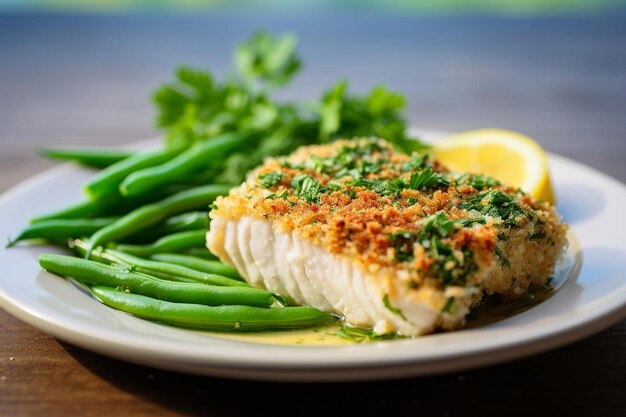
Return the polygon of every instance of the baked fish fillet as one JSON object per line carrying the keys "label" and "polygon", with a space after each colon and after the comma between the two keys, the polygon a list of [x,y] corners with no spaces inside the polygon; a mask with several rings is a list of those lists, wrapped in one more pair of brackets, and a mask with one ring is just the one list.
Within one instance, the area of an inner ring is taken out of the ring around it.
{"label": "baked fish fillet", "polygon": [[344,316],[347,323],[361,327],[371,327],[379,334],[393,332],[409,336],[426,334],[439,329],[449,330],[462,326],[469,311],[487,294],[520,295],[531,287],[544,285],[552,273],[556,259],[564,248],[566,228],[553,207],[485,176],[449,173],[443,166],[421,154],[406,155],[396,152],[386,141],[371,139],[338,140],[328,145],[304,147],[284,159],[271,159],[250,174],[246,182],[216,200],[207,237],[207,247],[224,262],[235,267],[250,284],[284,295],[295,304],[309,305]]}

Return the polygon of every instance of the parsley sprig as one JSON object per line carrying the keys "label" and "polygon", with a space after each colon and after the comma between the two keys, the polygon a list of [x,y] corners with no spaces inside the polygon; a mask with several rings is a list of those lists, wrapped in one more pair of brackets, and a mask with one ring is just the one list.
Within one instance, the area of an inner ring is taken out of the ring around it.
{"label": "parsley sprig", "polygon": [[493,217],[501,220],[504,227],[512,227],[516,225],[519,218],[525,215],[524,211],[517,203],[514,198],[498,190],[490,190],[479,193],[461,206],[461,208],[471,211],[475,211],[485,216]]}
{"label": "parsley sprig", "polygon": [[389,237],[395,248],[396,254],[396,259],[402,262],[414,260],[414,245],[419,244],[425,249],[428,256],[434,261],[431,265],[429,271],[431,275],[441,280],[442,285],[464,285],[467,281],[469,275],[477,269],[473,252],[468,248],[456,250],[444,240],[451,236],[463,227],[470,226],[475,223],[449,219],[445,213],[441,212],[426,219],[418,231],[407,231],[391,234]]}
{"label": "parsley sprig", "polygon": [[421,190],[435,187],[440,186],[446,186],[451,183],[445,178],[443,174],[433,172],[431,168],[427,167],[421,171],[413,173],[410,178],[409,187],[416,190]]}
{"label": "parsley sprig", "polygon": [[310,176],[305,175],[301,175],[295,177],[292,181],[292,186],[295,190],[295,195],[300,198],[305,200],[309,203],[313,203],[318,201],[320,193],[322,192],[322,188],[319,182]]}
{"label": "parsley sprig", "polygon": [[276,171],[277,172],[272,172],[259,175],[259,185],[264,188],[269,188],[277,184],[282,180],[283,176],[282,172]]}
{"label": "parsley sprig", "polygon": [[[252,145],[232,153],[222,160],[214,162],[205,174],[208,181],[237,184],[244,180],[246,172],[261,163],[265,157],[290,153],[301,145],[327,142],[337,138],[378,136],[392,142],[396,147],[407,152],[425,148],[424,144],[409,137],[405,120],[402,113],[406,104],[403,96],[379,85],[363,96],[350,93],[346,81],[339,82],[322,93],[320,100],[312,104],[301,102],[280,102],[274,98],[276,91],[290,83],[302,67],[302,61],[297,52],[297,39],[292,35],[274,36],[264,32],[258,32],[235,48],[235,70],[222,81],[207,70],[184,67],[177,69],[174,82],[162,86],[154,94],[153,99],[157,109],[157,125],[166,131],[168,144],[172,146],[190,146],[193,142],[206,140],[225,132],[252,133],[254,138]],[[363,166],[365,172],[375,167]]]}

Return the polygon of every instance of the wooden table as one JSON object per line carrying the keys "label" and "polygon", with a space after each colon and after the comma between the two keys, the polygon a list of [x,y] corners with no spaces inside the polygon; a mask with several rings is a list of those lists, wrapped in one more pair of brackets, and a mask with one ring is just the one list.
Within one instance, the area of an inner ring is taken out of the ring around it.
{"label": "wooden table", "polygon": [[[0,16],[0,192],[52,164],[33,156],[33,147],[44,144],[119,144],[152,136],[152,109],[147,97],[156,85],[171,78],[171,69],[177,64],[209,65],[222,75],[227,71],[232,45],[258,27],[298,32],[307,69],[283,97],[290,98],[313,97],[341,76],[348,76],[354,89],[361,92],[379,81],[406,93],[410,101],[409,118],[414,125],[451,130],[496,126],[524,131],[539,140],[550,151],[577,159],[626,182],[626,27],[623,16],[589,18],[498,19],[494,18],[459,18],[431,19],[349,13],[329,15],[311,13],[305,16],[235,15],[190,16]],[[196,377],[137,366],[103,357],[57,341],[0,311],[0,415],[233,415],[270,414],[327,415],[331,414],[424,415],[486,414],[625,415],[626,403],[626,321],[566,348],[499,366],[449,375],[396,381],[335,385],[272,384]]]}

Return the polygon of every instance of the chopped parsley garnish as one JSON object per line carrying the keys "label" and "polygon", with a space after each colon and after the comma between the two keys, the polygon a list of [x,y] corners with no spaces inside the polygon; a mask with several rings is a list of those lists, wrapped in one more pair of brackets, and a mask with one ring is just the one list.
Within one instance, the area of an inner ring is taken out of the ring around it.
{"label": "chopped parsley garnish", "polygon": [[443,212],[441,212],[429,218],[424,224],[419,236],[421,240],[426,240],[436,236],[442,238],[446,238],[455,227],[456,222],[454,220],[450,220]]}
{"label": "chopped parsley garnish", "polygon": [[483,218],[467,218],[465,219],[461,219],[456,221],[464,227],[471,227],[476,224],[478,224],[482,225],[486,224],[486,220]]}
{"label": "chopped parsley garnish", "polygon": [[432,275],[441,279],[444,285],[464,285],[468,276],[477,269],[473,252],[468,249],[456,250],[442,240],[450,236],[458,229],[458,225],[464,226],[464,220],[456,221],[448,218],[445,213],[441,212],[427,219],[419,232],[405,231],[388,235],[394,246],[397,260],[403,262],[412,261],[414,257],[413,250],[415,243],[419,242],[424,248],[426,252],[434,261],[430,268]]}
{"label": "chopped parsley garnish", "polygon": [[415,241],[416,232],[401,232],[388,235],[390,239],[393,243],[395,248],[395,256],[396,260],[403,262],[408,261],[412,261],[414,258],[413,249],[413,245]]}
{"label": "chopped parsley garnish", "polygon": [[435,237],[431,241],[431,255],[434,257],[435,261],[430,270],[433,275],[442,279],[443,285],[465,285],[470,274],[476,271],[478,267],[474,260],[474,255],[473,251],[466,249],[455,251],[449,245],[445,244]]}
{"label": "chopped parsley garnish", "polygon": [[385,334],[376,334],[372,329],[368,329],[350,326],[345,324],[333,335],[350,340],[356,343],[360,343],[367,340],[371,341],[382,340],[405,338],[404,336],[401,336],[394,332]]}
{"label": "chopped parsley garnish", "polygon": [[438,213],[427,220],[419,234],[419,239],[429,255],[436,261],[430,266],[430,271],[435,277],[439,277],[444,285],[462,285],[466,283],[468,276],[478,268],[474,260],[474,254],[470,249],[455,250],[449,245],[440,240],[449,236],[456,228],[457,222],[448,218],[444,213]]}
{"label": "chopped parsley garnish", "polygon": [[338,191],[344,188],[343,184],[341,182],[332,180],[327,182],[326,186],[324,188],[325,191],[330,192]]}
{"label": "chopped parsley garnish", "polygon": [[500,181],[488,176],[484,175],[478,175],[462,174],[456,177],[456,183],[459,185],[468,185],[480,190],[485,188],[489,188],[501,185]]}
{"label": "chopped parsley garnish", "polygon": [[495,248],[495,254],[496,256],[499,260],[502,266],[505,267],[510,268],[511,266],[510,262],[506,256],[502,253],[501,249],[497,246]]}
{"label": "chopped parsley garnish", "polygon": [[382,164],[386,162],[387,161],[380,160],[376,161],[363,161],[361,165],[362,167],[362,171],[365,173],[376,173],[380,171],[381,167]]}
{"label": "chopped parsley garnish", "polygon": [[292,185],[295,189],[295,195],[299,198],[306,200],[308,203],[312,203],[318,201],[319,195],[321,191],[321,187],[318,181],[313,178],[314,177],[303,175],[305,176],[298,176],[293,179]]}
{"label": "chopped parsley garnish", "polygon": [[283,176],[282,172],[278,171],[274,172],[272,172],[259,175],[259,181],[260,179],[259,185],[264,188],[269,188],[275,185],[281,181],[283,177]]}
{"label": "chopped parsley garnish", "polygon": [[308,158],[307,166],[317,172],[322,173],[329,173],[333,166],[333,162],[331,158],[324,158],[318,157],[313,155]]}
{"label": "chopped parsley garnish", "polygon": [[413,153],[410,158],[410,160],[402,165],[402,171],[416,171],[425,167],[427,162],[428,154]]}
{"label": "chopped parsley garnish", "polygon": [[[337,191],[348,186],[367,188],[383,196],[400,197],[403,190],[408,189],[421,190],[451,184],[444,174],[434,172],[427,162],[427,155],[414,153],[408,162],[395,164],[390,163],[388,156],[389,149],[381,146],[375,138],[353,145],[347,145],[338,150],[336,155],[323,157],[311,156],[304,165],[296,164],[285,161],[280,162],[283,167],[298,168],[330,176],[338,179],[329,181],[326,187],[320,189],[320,193]],[[409,179],[401,177],[388,179],[372,178],[372,176],[380,172],[386,164],[391,164],[390,169],[400,171],[414,171]],[[349,181],[336,181],[349,176]]]}
{"label": "chopped parsley garnish", "polygon": [[441,310],[442,313],[451,313],[453,310],[455,303],[455,297],[449,297],[446,302],[446,303],[442,309]]}
{"label": "chopped parsley garnish", "polygon": [[402,190],[406,188],[406,182],[401,178],[397,178],[388,180],[373,179],[375,180],[361,179],[350,182],[350,185],[355,186],[361,186],[371,190],[383,196],[392,196],[397,197],[401,194]]}
{"label": "chopped parsley garnish", "polygon": [[409,184],[410,188],[418,190],[436,187],[442,185],[449,185],[449,181],[444,178],[443,175],[435,172],[433,172],[431,168],[426,168],[420,172],[416,172],[411,175]]}
{"label": "chopped parsley garnish", "polygon": [[404,320],[407,321],[407,320],[402,311],[391,304],[388,293],[383,298],[383,303],[385,307],[386,308],[391,312],[396,315],[400,317]]}
{"label": "chopped parsley garnish", "polygon": [[302,170],[306,167],[302,164],[292,163],[286,160],[284,160],[280,162],[281,167],[286,168]]}
{"label": "chopped parsley garnish", "polygon": [[511,227],[517,224],[518,218],[526,214],[513,198],[498,190],[482,191],[459,207],[471,211],[476,211],[484,215],[501,219],[505,227]]}
{"label": "chopped parsley garnish", "polygon": [[288,195],[288,191],[284,191],[282,194],[278,195],[275,193],[273,193],[266,197],[266,198],[271,199],[275,199],[277,198],[282,199],[286,201],[288,201],[287,199]]}
{"label": "chopped parsley garnish", "polygon": [[371,189],[380,194],[384,196],[392,195],[398,197],[404,188],[406,188],[406,184],[402,178],[394,178],[396,179],[384,180],[375,180]]}
{"label": "chopped parsley garnish", "polygon": [[470,178],[469,184],[473,187],[478,189],[489,188],[501,185],[500,181],[488,176],[482,175],[477,175]]}
{"label": "chopped parsley garnish", "polygon": [[335,173],[335,178],[341,178],[349,176],[356,180],[360,179],[362,176],[361,170],[354,168],[351,169],[344,167]]}

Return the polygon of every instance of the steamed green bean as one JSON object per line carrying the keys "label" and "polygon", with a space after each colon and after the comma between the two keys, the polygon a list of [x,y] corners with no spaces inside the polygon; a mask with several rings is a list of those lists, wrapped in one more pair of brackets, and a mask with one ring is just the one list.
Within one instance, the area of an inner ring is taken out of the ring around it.
{"label": "steamed green bean", "polygon": [[119,263],[124,263],[135,268],[138,271],[166,279],[170,277],[181,277],[212,285],[235,286],[240,286],[249,287],[247,283],[220,275],[198,271],[193,269],[178,265],[141,258],[118,251],[110,249],[106,249],[104,253],[108,258]]}
{"label": "steamed green bean", "polygon": [[182,266],[204,272],[221,275],[235,279],[242,280],[242,277],[236,269],[219,261],[210,260],[194,256],[176,253],[160,253],[151,256],[150,259]]}
{"label": "steamed green bean", "polygon": [[19,235],[9,243],[9,247],[22,240],[41,239],[51,242],[58,242],[63,241],[69,238],[88,236],[119,219],[116,217],[108,218],[80,219],[56,219],[41,221],[30,225],[21,231]]}
{"label": "steamed green bean", "polygon": [[121,182],[129,175],[137,170],[160,164],[176,156],[181,152],[181,148],[164,148],[156,150],[141,152],[135,154],[119,162],[109,166],[100,172],[86,183],[84,189],[91,199],[97,199],[110,194],[118,194],[118,188]]}
{"label": "steamed green bean", "polygon": [[178,213],[200,208],[207,207],[217,196],[227,194],[230,187],[225,185],[207,185],[186,190],[168,197],[161,201],[143,206],[127,214],[112,224],[101,229],[93,235],[90,241],[90,248],[87,255],[91,252],[91,249],[102,244],[121,239],[147,227],[157,223],[168,217]]}
{"label": "steamed green bean", "polygon": [[79,163],[86,166],[97,168],[104,168],[131,156],[135,153],[127,150],[108,148],[84,147],[55,147],[51,148],[42,148],[38,149],[38,153],[43,156],[52,159],[71,161]]}
{"label": "steamed green bean", "polygon": [[118,250],[136,256],[144,257],[159,253],[185,250],[191,248],[204,246],[206,237],[206,229],[199,229],[197,230],[185,231],[165,236],[150,244],[143,245],[121,244],[114,246]]}
{"label": "steamed green bean", "polygon": [[39,258],[39,263],[45,270],[61,276],[74,278],[89,285],[103,285],[111,287],[122,288],[126,291],[172,302],[201,304],[214,306],[228,304],[246,305],[262,307],[268,307],[274,303],[274,297],[271,292],[250,287],[235,287],[215,286],[193,283],[171,282],[91,261],[69,256],[50,254],[41,254]]}
{"label": "steamed green bean", "polygon": [[264,308],[235,305],[226,305],[214,307],[196,304],[176,303],[159,300],[141,295],[126,293],[107,286],[92,286],[91,290],[93,295],[105,305],[131,314],[138,317],[181,327],[209,330],[236,331],[256,331],[274,329],[290,329],[303,328],[330,323],[337,318],[312,307],[290,307]]}
{"label": "steamed green bean", "polygon": [[128,196],[134,196],[148,193],[157,188],[177,182],[183,182],[206,167],[208,161],[221,156],[225,153],[241,147],[246,143],[249,135],[231,134],[222,135],[217,137],[197,142],[189,148],[175,157],[162,164],[138,170],[127,176],[120,185],[120,194]]}

